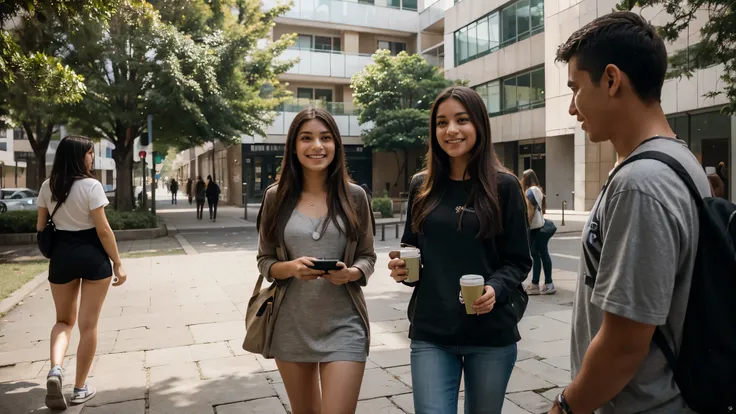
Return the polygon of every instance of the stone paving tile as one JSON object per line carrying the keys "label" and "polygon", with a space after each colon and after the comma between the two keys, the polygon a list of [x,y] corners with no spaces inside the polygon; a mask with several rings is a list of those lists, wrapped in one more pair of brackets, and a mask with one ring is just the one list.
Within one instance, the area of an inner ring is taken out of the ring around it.
{"label": "stone paving tile", "polygon": [[254,355],[261,366],[264,372],[277,371],[278,369],[275,359],[271,358],[272,359],[267,359],[260,355]]}
{"label": "stone paving tile", "polygon": [[86,404],[88,406],[100,406],[111,403],[122,402],[139,399],[144,399],[146,392],[146,372],[142,370],[137,372],[130,370],[123,375],[119,372],[110,372],[90,378],[89,384],[97,389],[97,396]]}
{"label": "stone paving tile", "polygon": [[232,353],[236,356],[246,355],[250,355],[250,353],[249,353],[242,348],[243,340],[244,339],[237,339],[235,340],[231,340],[227,342]]}
{"label": "stone paving tile", "polygon": [[529,414],[529,411],[526,410],[520,407],[513,402],[506,398],[504,402],[504,404],[502,408],[502,414]]}
{"label": "stone paving tile", "polygon": [[356,414],[403,414],[405,413],[387,398],[379,398],[377,399],[359,401],[356,411]]}
{"label": "stone paving tile", "polygon": [[188,363],[182,363],[170,365],[158,366],[150,368],[150,385],[161,384],[171,381],[192,380],[201,380],[201,375],[198,367],[195,363],[192,362]]}
{"label": "stone paving tile", "polygon": [[205,384],[200,395],[206,395],[206,397],[213,405],[224,404],[269,397],[273,397],[277,395],[275,390],[268,382],[264,375],[252,375],[247,377],[231,378],[220,380],[203,381]]}
{"label": "stone paving tile", "polygon": [[364,376],[359,398],[361,400],[373,399],[381,397],[385,397],[410,392],[408,387],[385,371],[381,369],[374,369],[370,370],[366,370]]}
{"label": "stone paving tile", "polygon": [[543,362],[561,369],[568,371],[568,376],[571,368],[570,360],[570,356],[568,354],[567,356],[555,357],[547,358],[543,359]]}
{"label": "stone paving tile", "polygon": [[217,406],[217,414],[286,414],[286,411],[278,398],[274,397],[270,397],[251,401]]}
{"label": "stone paving tile", "polygon": [[405,394],[397,395],[390,397],[390,400],[397,406],[405,412],[411,414],[415,414],[413,402],[413,396],[411,393]]}
{"label": "stone paving tile", "polygon": [[517,362],[536,357],[536,354],[534,354],[526,350],[519,348],[517,350]]}
{"label": "stone paving tile", "polygon": [[203,403],[187,400],[187,402],[163,400],[163,401],[152,403],[148,411],[149,414],[209,414],[214,412],[211,403]]}
{"label": "stone paving tile", "polygon": [[90,372],[90,375],[104,375],[112,373],[129,372],[138,372],[144,369],[145,352],[139,351],[137,352],[129,352],[110,354],[100,355],[97,359],[96,364]]}
{"label": "stone paving tile", "polygon": [[547,414],[553,405],[553,403],[540,395],[536,393],[528,391],[523,392],[507,394],[507,398],[518,406],[534,414]]}
{"label": "stone paving tile", "polygon": [[185,327],[177,328],[150,329],[141,337],[123,340],[118,340],[113,348],[113,352],[119,352],[161,349],[194,344],[194,341],[191,334]]}
{"label": "stone paving tile", "polygon": [[386,369],[388,370],[386,371],[392,375],[400,381],[410,387],[412,386],[411,367],[408,365],[404,366]]}
{"label": "stone paving tile", "polygon": [[220,322],[195,325],[190,325],[189,328],[194,338],[197,343],[207,343],[219,341],[240,339],[242,341],[245,336],[245,325],[243,321]]}
{"label": "stone paving tile", "polygon": [[224,358],[232,356],[230,350],[225,342],[216,342],[218,343],[200,344],[190,345],[189,348],[193,361],[201,361],[211,359],[215,359]]}
{"label": "stone paving tile", "polygon": [[570,372],[558,368],[540,361],[533,359],[527,359],[529,360],[522,361],[516,364],[516,366],[525,371],[557,386],[567,386],[571,381]]}
{"label": "stone paving tile", "polygon": [[194,360],[191,354],[189,346],[183,346],[181,347],[167,348],[148,351],[145,354],[145,367],[150,367],[166,365],[185,362],[193,362]]}
{"label": "stone paving tile", "polygon": [[262,373],[263,369],[256,359],[254,355],[243,355],[245,356],[231,357],[201,361],[198,363],[204,379],[213,379],[232,376],[247,376],[254,374]]}
{"label": "stone paving tile", "polygon": [[507,393],[512,393],[516,392],[550,388],[554,387],[554,385],[535,376],[517,367],[514,367],[512,373],[507,389]]}
{"label": "stone paving tile", "polygon": [[283,383],[276,383],[272,384],[272,388],[276,391],[278,398],[281,402],[288,412],[292,412],[287,392]]}
{"label": "stone paving tile", "polygon": [[20,380],[34,379],[38,376],[45,364],[43,361],[33,362],[34,363],[27,362],[23,362],[10,366],[0,367],[0,382],[6,382]]}
{"label": "stone paving tile", "polygon": [[388,351],[381,351],[370,353],[369,359],[382,368],[388,368],[409,365],[410,363],[410,349],[405,348],[403,349],[399,349]]}
{"label": "stone paving tile", "polygon": [[400,320],[377,322],[375,322],[375,326],[381,327],[382,331],[377,333],[387,332],[394,333],[400,332],[404,332],[409,330],[410,326],[408,319],[404,316]]}
{"label": "stone paving tile", "polygon": [[80,412],[83,414],[145,414],[145,400],[140,400],[130,401],[105,405],[97,407],[86,407]]}
{"label": "stone paving tile", "polygon": [[522,336],[525,340],[534,340],[546,342],[551,341],[565,339],[569,339],[570,335],[569,330],[569,325],[554,319],[539,315],[534,315],[530,316],[526,316],[519,322],[519,329]]}
{"label": "stone paving tile", "polygon": [[541,395],[549,400],[554,402],[554,400],[564,389],[564,387],[558,387],[560,388],[555,388],[548,390],[541,394]]}
{"label": "stone paving tile", "polygon": [[544,316],[568,324],[568,325],[572,323],[572,316],[573,312],[571,308],[570,310],[555,311],[546,313]]}
{"label": "stone paving tile", "polygon": [[535,354],[543,358],[549,358],[570,355],[570,339],[566,339],[546,342],[532,341],[526,341],[522,338],[522,343],[519,344],[519,347]]}
{"label": "stone paving tile", "polygon": [[378,340],[384,345],[390,348],[397,349],[405,349],[410,347],[410,341],[408,337],[408,332],[399,332],[397,333],[386,333],[378,334],[371,336]]}

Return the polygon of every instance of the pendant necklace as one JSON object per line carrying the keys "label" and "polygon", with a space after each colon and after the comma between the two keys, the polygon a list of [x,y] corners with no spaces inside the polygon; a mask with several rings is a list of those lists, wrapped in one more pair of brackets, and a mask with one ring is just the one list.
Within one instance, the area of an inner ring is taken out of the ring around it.
{"label": "pendant necklace", "polygon": [[[313,240],[318,241],[321,237],[321,232],[319,231],[318,230],[322,222],[322,218],[320,218],[313,232],[312,231],[312,236]],[[310,220],[311,222],[311,217]]]}

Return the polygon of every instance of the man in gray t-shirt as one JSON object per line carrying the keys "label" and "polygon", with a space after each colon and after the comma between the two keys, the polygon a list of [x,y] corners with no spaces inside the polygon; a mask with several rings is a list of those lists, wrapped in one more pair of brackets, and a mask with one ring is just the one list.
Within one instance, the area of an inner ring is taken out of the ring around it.
{"label": "man in gray t-shirt", "polygon": [[[602,325],[606,312],[644,324],[662,327],[662,331],[670,344],[680,344],[697,246],[699,226],[697,206],[686,185],[670,168],[656,160],[639,160],[622,167],[611,180],[603,197],[598,199],[583,230],[582,251],[576,297],[574,302],[571,359],[573,376],[581,370],[585,354]],[[650,350],[634,376],[617,396],[601,408],[601,413],[682,413],[685,406],[674,383],[673,376],[660,349],[652,342]],[[701,166],[683,142],[675,139],[657,138],[641,144],[631,155],[650,150],[665,152],[682,164],[690,174],[703,197],[710,195],[710,186]]]}
{"label": "man in gray t-shirt", "polygon": [[[625,164],[608,182],[605,193],[596,201],[582,236],[582,251],[573,316],[571,347],[572,383],[556,397],[552,413],[578,413],[620,414],[643,413],[669,414],[689,412],[662,352],[651,340],[658,326],[676,353],[680,346],[698,242],[699,227],[697,206],[686,185],[669,167],[659,161],[644,159]],[[674,137],[660,104],[661,90],[667,68],[667,51],[655,29],[640,16],[630,12],[616,12],[597,18],[576,32],[558,50],[556,59],[568,63],[568,85],[574,92],[568,113],[576,117],[592,143],[611,141],[621,162],[636,153],[651,150],[665,152],[682,164],[703,196],[710,196],[711,188],[703,170],[684,142],[669,137]]]}

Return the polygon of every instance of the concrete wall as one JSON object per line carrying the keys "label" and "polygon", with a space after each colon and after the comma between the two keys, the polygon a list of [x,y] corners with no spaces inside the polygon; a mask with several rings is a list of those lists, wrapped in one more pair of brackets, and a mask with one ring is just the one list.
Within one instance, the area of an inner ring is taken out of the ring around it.
{"label": "concrete wall", "polygon": [[524,139],[541,138],[545,136],[545,108],[538,108],[536,109],[519,111],[514,113],[497,116],[490,118],[491,134],[493,142],[519,141]]}
{"label": "concrete wall", "polygon": [[[385,188],[387,183],[389,183],[389,197],[399,197],[399,193],[409,191],[404,181],[404,172],[398,180],[398,185],[394,186],[397,180],[399,170],[404,161],[404,157],[403,153],[383,152],[375,152],[373,155],[373,186],[372,190],[375,197],[381,197]],[[421,159],[426,155],[426,149],[423,148],[414,150],[409,153],[409,179],[416,172],[422,169]]]}
{"label": "concrete wall", "polygon": [[560,209],[563,200],[567,202],[567,208],[572,210],[573,204],[572,192],[574,188],[574,136],[568,135],[566,136],[550,137],[546,139],[546,184],[545,192],[548,200],[548,208],[553,209]]}
{"label": "concrete wall", "polygon": [[444,34],[438,34],[427,32],[423,32],[421,35],[421,52],[440,43],[444,41]]}
{"label": "concrete wall", "polygon": [[406,49],[408,53],[412,54],[417,52],[416,35],[404,37],[369,33],[360,33],[359,38],[359,53],[364,54],[372,54],[376,52],[378,48],[378,42],[381,41],[400,42],[406,44]]}

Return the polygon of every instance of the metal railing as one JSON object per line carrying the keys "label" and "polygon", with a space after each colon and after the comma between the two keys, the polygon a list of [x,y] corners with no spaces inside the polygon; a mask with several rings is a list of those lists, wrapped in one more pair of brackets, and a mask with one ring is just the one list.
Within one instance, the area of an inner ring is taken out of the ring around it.
{"label": "metal railing", "polygon": [[[282,16],[286,18],[290,18],[314,21],[323,21],[356,26],[376,28],[416,33],[418,29],[417,11],[414,6],[406,6],[402,4],[398,7],[394,5],[379,5],[361,2],[344,0],[293,0],[293,7]],[[283,0],[263,0],[262,7],[268,9],[286,2]]]}
{"label": "metal railing", "polygon": [[338,51],[290,48],[284,51],[280,57],[285,60],[289,59],[299,59],[286,73],[292,74],[319,76],[349,78],[360,71],[373,62],[373,57],[369,54],[348,54]]}

